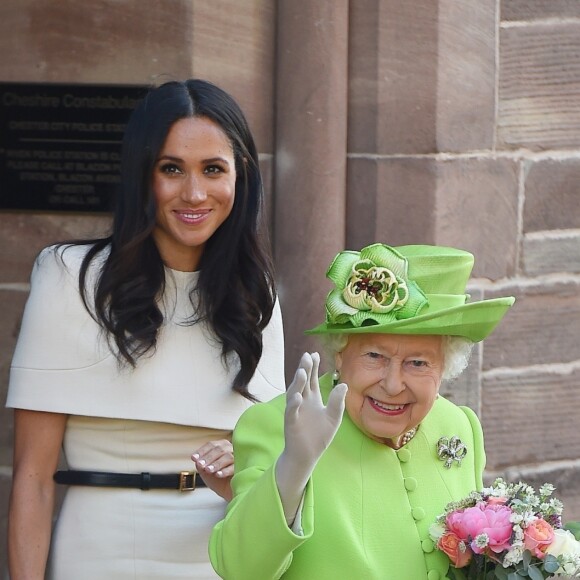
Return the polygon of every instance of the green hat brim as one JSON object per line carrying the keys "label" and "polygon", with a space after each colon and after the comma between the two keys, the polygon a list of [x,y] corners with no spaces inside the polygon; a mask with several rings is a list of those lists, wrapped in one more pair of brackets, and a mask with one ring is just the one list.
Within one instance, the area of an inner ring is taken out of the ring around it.
{"label": "green hat brim", "polygon": [[511,296],[469,303],[416,316],[383,324],[371,324],[355,327],[349,323],[341,324],[334,324],[324,323],[304,332],[309,335],[334,334],[371,334],[375,333],[386,334],[433,335],[463,336],[477,343],[487,337],[501,320],[509,308],[513,305],[515,298]]}

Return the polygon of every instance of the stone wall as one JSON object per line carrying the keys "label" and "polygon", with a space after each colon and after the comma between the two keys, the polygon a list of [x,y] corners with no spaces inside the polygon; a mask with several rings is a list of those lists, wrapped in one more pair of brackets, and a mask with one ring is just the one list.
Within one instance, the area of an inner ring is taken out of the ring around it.
{"label": "stone wall", "polygon": [[[332,257],[344,247],[355,249],[372,242],[449,244],[473,251],[477,258],[469,291],[475,299],[511,294],[518,300],[494,335],[476,349],[470,369],[444,392],[479,412],[486,436],[488,479],[498,474],[554,483],[568,507],[567,518],[580,519],[580,440],[574,427],[580,407],[580,4],[575,0],[287,0],[276,2],[264,0],[173,0],[169,5],[152,0],[96,0],[88,4],[67,0],[4,0],[0,5],[0,81],[141,84],[191,76],[208,78],[234,94],[246,112],[257,140],[266,181],[268,209],[286,329],[288,377],[303,350],[319,346],[301,333],[321,320],[321,304],[330,286],[322,276]],[[105,216],[0,211],[0,395],[5,398],[8,370],[28,289],[28,277],[35,253],[45,245],[64,238],[95,235],[109,227]],[[5,520],[11,469],[12,413],[0,409],[0,564],[5,562]]]}
{"label": "stone wall", "polygon": [[470,369],[454,384],[444,387],[449,396],[478,410],[486,437],[488,480],[499,474],[532,482],[553,481],[567,506],[566,518],[580,518],[580,442],[575,425],[580,408],[580,267],[580,3],[572,1],[537,0],[419,1],[408,3],[395,0],[364,0],[350,3],[348,166],[346,244],[355,249],[376,240],[397,244],[424,242],[463,247],[477,256],[470,287],[473,298],[515,295],[517,302],[495,333],[477,350]]}

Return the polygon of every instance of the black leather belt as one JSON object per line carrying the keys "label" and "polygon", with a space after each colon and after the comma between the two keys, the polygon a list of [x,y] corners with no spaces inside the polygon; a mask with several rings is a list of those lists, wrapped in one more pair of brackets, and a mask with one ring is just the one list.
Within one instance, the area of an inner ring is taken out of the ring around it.
{"label": "black leather belt", "polygon": [[71,485],[131,488],[137,488],[142,490],[157,489],[173,489],[181,491],[192,491],[199,487],[207,487],[197,472],[185,471],[173,474],[154,474],[143,472],[138,474],[116,473],[89,471],[68,470],[66,471],[57,471],[53,477],[55,483]]}

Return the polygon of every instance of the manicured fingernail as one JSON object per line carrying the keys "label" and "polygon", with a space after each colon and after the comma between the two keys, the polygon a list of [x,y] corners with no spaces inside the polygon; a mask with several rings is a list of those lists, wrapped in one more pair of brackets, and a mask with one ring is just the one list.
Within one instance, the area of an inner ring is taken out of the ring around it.
{"label": "manicured fingernail", "polygon": [[213,472],[215,468],[213,465],[209,465],[206,469],[208,471]]}
{"label": "manicured fingernail", "polygon": [[204,466],[206,462],[204,461],[206,460],[201,459],[200,461],[199,459],[199,464],[202,466]]}
{"label": "manicured fingernail", "polygon": [[197,459],[195,460],[199,459],[199,455],[198,453],[194,453],[192,456],[192,458]]}
{"label": "manicured fingernail", "polygon": [[220,470],[219,469],[216,473],[216,474],[218,477],[222,477],[223,476],[223,472]]}

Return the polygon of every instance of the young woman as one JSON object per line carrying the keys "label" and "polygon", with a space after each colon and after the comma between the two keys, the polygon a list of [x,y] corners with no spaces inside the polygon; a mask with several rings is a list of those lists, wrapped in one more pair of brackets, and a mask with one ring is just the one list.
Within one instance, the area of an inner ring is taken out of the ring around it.
{"label": "young woman", "polygon": [[[9,518],[9,566],[12,579],[130,579],[216,578],[207,557],[207,541],[213,524],[219,520],[229,499],[233,462],[230,434],[240,414],[255,400],[267,400],[284,391],[282,325],[270,259],[262,238],[262,185],[256,148],[242,111],[228,94],[206,81],[169,82],[149,92],[130,117],[124,140],[120,188],[110,237],[53,246],[41,251],[32,272],[31,289],[12,366],[7,406],[15,408],[14,469]],[[70,485],[51,538],[55,482]],[[56,472],[62,445],[69,470]]]}

